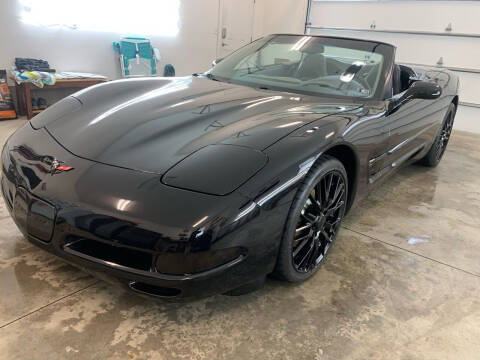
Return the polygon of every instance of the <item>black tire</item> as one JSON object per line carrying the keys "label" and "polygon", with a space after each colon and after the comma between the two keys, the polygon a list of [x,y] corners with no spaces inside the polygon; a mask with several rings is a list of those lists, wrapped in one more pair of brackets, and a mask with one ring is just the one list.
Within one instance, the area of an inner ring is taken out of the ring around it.
{"label": "black tire", "polygon": [[[293,201],[287,220],[280,248],[274,275],[290,282],[298,282],[303,281],[313,276],[325,260],[337,236],[345,211],[348,194],[348,178],[344,167],[340,161],[330,156],[322,156],[312,167],[300,186]],[[309,256],[302,264],[301,261],[305,256]],[[330,189],[326,191],[330,180]],[[311,255],[306,255],[309,250]],[[322,200],[327,197],[327,201]]]}
{"label": "black tire", "polygon": [[442,158],[445,151],[447,147],[451,134],[454,120],[456,112],[456,106],[452,103],[449,108],[442,123],[442,125],[428,153],[418,162],[421,164],[428,167],[436,167],[439,163]]}

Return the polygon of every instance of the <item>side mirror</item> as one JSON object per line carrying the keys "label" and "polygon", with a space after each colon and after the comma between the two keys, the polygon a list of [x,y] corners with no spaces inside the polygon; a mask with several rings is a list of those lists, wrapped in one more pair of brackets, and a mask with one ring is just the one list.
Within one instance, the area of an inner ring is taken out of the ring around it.
{"label": "side mirror", "polygon": [[404,94],[410,99],[426,99],[424,100],[436,99],[440,96],[442,92],[442,88],[437,84],[431,82],[423,81],[415,81]]}
{"label": "side mirror", "polygon": [[425,81],[416,81],[404,92],[395,96],[390,102],[389,107],[389,113],[393,113],[403,104],[411,100],[416,99],[430,100],[439,98],[442,93],[442,88],[437,84],[431,82]]}
{"label": "side mirror", "polygon": [[214,67],[220,62],[224,59],[220,58],[218,59],[216,59],[212,61],[212,67]]}

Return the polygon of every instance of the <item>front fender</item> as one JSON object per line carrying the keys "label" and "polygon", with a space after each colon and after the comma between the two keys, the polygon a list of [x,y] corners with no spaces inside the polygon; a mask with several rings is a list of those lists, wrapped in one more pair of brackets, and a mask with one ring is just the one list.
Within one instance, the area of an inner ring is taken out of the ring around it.
{"label": "front fender", "polygon": [[240,192],[253,200],[262,207],[267,208],[275,205],[271,204],[283,204],[291,202],[301,181],[319,157],[335,145],[344,143],[342,136],[343,130],[350,120],[348,116],[332,116],[309,124],[293,132],[287,137],[264,150],[269,159],[265,167],[260,171],[248,182],[239,188]]}

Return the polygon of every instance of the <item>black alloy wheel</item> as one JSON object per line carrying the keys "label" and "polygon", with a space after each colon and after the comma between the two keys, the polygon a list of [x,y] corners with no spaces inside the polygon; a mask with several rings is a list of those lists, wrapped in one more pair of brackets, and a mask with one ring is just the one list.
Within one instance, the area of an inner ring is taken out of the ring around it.
{"label": "black alloy wheel", "polygon": [[444,154],[448,144],[452,132],[454,120],[456,112],[456,106],[452,103],[449,108],[445,116],[440,129],[431,147],[428,152],[419,162],[424,165],[430,167],[434,167],[438,165]]}
{"label": "black alloy wheel", "polygon": [[296,270],[300,272],[309,272],[319,264],[327,253],[336,236],[344,210],[346,203],[345,195],[346,193],[346,185],[342,174],[334,170],[322,177],[317,185],[313,188],[302,209],[296,227],[294,239],[292,243],[292,261]]}
{"label": "black alloy wheel", "polygon": [[348,190],[348,182],[346,172],[342,164],[336,159],[325,155],[310,171],[298,191],[289,216],[277,263],[275,273],[282,278],[293,282],[305,280],[314,274],[324,261],[336,238],[346,209]]}
{"label": "black alloy wheel", "polygon": [[435,149],[436,159],[440,161],[445,151],[449,141],[451,134],[453,126],[454,116],[454,111],[450,111],[443,125],[437,141],[435,145]]}

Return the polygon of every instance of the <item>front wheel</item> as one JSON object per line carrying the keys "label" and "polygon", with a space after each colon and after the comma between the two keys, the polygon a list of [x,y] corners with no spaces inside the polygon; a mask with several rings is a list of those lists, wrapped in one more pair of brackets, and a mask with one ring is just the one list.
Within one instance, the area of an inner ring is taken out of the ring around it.
{"label": "front wheel", "polygon": [[344,167],[341,162],[331,156],[323,156],[312,168],[305,178],[298,190],[289,213],[274,274],[290,282],[297,282],[305,280],[312,276],[324,261],[336,238],[340,225],[345,213],[348,191],[348,178]]}

